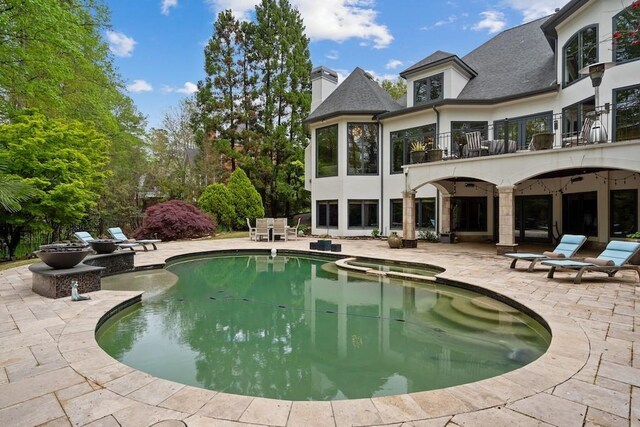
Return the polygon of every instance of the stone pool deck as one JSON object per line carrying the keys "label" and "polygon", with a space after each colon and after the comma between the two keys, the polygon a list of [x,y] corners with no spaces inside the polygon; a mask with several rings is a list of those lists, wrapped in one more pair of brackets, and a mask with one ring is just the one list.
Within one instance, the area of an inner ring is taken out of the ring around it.
{"label": "stone pool deck", "polygon": [[[105,354],[96,344],[94,334],[97,320],[114,306],[135,296],[137,292],[100,291],[92,293],[90,301],[72,302],[66,297],[54,301],[31,292],[31,274],[26,266],[0,272],[0,426],[141,426],[154,425],[225,426],[248,425],[293,426],[335,426],[363,425],[422,426],[640,426],[640,286],[633,272],[623,272],[616,281],[596,273],[587,274],[580,285],[573,284],[567,273],[558,272],[556,280],[547,279],[544,266],[532,273],[508,269],[511,260],[495,255],[495,246],[488,244],[420,244],[417,249],[391,250],[382,240],[340,240],[343,254],[435,264],[447,270],[441,276],[484,287],[508,296],[539,313],[551,326],[553,337],[549,351],[530,365],[498,377],[446,389],[380,398],[325,402],[293,402],[234,395],[196,388],[153,377],[123,365]],[[161,243],[157,251],[137,252],[135,266],[162,264],[166,258],[177,254],[226,249],[308,249],[310,238],[286,242],[258,243],[243,239]]]}

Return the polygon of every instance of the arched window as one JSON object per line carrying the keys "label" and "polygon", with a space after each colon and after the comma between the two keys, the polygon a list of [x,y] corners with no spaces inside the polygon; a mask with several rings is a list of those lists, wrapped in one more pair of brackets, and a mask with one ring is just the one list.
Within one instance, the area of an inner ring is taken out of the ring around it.
{"label": "arched window", "polygon": [[[631,6],[613,17],[613,32],[614,36],[612,42],[613,58],[616,63],[628,61],[640,58],[640,43],[637,43],[637,36],[631,36],[634,32],[638,31],[638,18],[631,13]],[[635,45],[632,43],[636,41]]]}
{"label": "arched window", "polygon": [[579,74],[579,70],[584,67],[598,62],[598,45],[597,26],[593,25],[585,28],[577,32],[565,45],[563,49],[564,66],[563,71],[563,82],[565,86],[583,77]]}

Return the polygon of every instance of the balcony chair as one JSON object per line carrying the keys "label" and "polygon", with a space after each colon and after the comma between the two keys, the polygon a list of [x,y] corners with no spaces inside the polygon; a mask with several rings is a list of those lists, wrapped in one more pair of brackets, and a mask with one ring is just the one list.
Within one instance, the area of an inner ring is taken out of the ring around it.
{"label": "balcony chair", "polygon": [[144,239],[140,240],[134,239],[128,239],[120,227],[114,227],[108,229],[109,234],[115,239],[120,240],[124,243],[129,243],[141,246],[144,248],[144,252],[148,250],[146,245],[151,244],[154,250],[157,250],[156,243],[162,242],[160,239]]}
{"label": "balcony chair", "polygon": [[640,266],[627,264],[630,259],[640,250],[640,242],[620,241],[611,241],[602,253],[596,258],[585,258],[584,262],[572,260],[545,260],[541,263],[551,267],[546,278],[554,278],[554,274],[557,268],[577,270],[578,271],[574,279],[575,284],[581,283],[582,275],[586,272],[594,271],[606,273],[609,277],[613,277],[619,270],[633,270],[637,273],[640,281]]}
{"label": "balcony chair", "polygon": [[527,271],[532,272],[535,266],[538,261],[561,258],[572,258],[587,239],[582,235],[577,235],[565,234],[557,246],[552,252],[534,253],[507,253],[503,255],[514,259],[513,260],[509,268],[514,269],[518,260],[530,261]]}
{"label": "balcony chair", "polygon": [[574,136],[566,137],[562,139],[563,147],[567,147],[585,144],[587,144],[593,121],[591,118],[587,117],[584,120],[583,125],[579,133]]}
{"label": "balcony chair", "polygon": [[467,142],[466,147],[467,153],[467,157],[481,156],[489,153],[489,146],[482,144],[486,142],[482,140],[482,133],[479,131],[475,131],[473,132],[469,132],[465,134],[466,140]]}

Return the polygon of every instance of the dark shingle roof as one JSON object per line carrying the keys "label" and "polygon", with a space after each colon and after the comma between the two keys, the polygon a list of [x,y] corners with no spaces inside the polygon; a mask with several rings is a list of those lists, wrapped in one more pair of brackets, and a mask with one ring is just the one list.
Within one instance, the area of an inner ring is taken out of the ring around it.
{"label": "dark shingle roof", "polygon": [[379,113],[398,110],[402,108],[399,104],[395,102],[387,92],[383,89],[362,69],[358,67],[309,115],[305,121],[307,123],[319,121],[331,117],[340,115],[369,114],[377,114]]}
{"label": "dark shingle roof", "polygon": [[488,100],[506,98],[538,91],[554,87],[556,83],[556,73],[554,61],[554,54],[547,41],[543,32],[540,27],[548,18],[547,17],[504,31],[462,58],[464,62],[477,71],[478,75],[469,81],[458,97],[459,100]]}

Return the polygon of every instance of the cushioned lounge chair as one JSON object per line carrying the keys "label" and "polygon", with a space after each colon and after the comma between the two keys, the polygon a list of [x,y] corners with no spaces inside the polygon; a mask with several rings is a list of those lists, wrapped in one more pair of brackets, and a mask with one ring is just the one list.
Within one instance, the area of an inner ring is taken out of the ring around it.
{"label": "cushioned lounge chair", "polygon": [[625,269],[636,271],[640,281],[640,266],[627,264],[634,254],[640,250],[640,243],[636,242],[618,241],[611,241],[600,255],[596,258],[587,258],[583,261],[565,260],[545,260],[541,263],[551,267],[547,277],[552,279],[557,268],[577,270],[578,272],[573,280],[575,284],[581,283],[582,275],[586,272],[593,271],[606,273],[609,277],[613,277],[618,271]]}
{"label": "cushioned lounge chair", "polygon": [[122,240],[124,243],[128,243],[143,247],[146,252],[148,249],[146,245],[151,244],[154,250],[157,250],[156,244],[162,241],[158,239],[154,239],[132,240],[128,239],[121,229],[118,227],[108,228],[108,231],[113,238],[118,240]]}
{"label": "cushioned lounge chair", "polygon": [[[74,233],[74,237],[80,241],[81,242],[87,244],[92,241],[95,240],[91,234],[87,232],[83,231],[79,231]],[[133,247],[138,246],[138,245],[134,243],[128,243],[122,242],[124,243],[117,243],[117,246],[121,249],[129,248],[130,250],[134,251]]]}
{"label": "cushioned lounge chair", "polygon": [[531,272],[538,261],[557,258],[572,258],[586,240],[586,237],[582,235],[577,235],[565,234],[557,246],[552,252],[534,253],[508,253],[504,255],[513,259],[510,268],[514,269],[518,260],[530,261],[530,264],[527,271]]}

